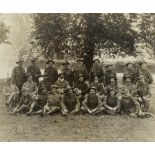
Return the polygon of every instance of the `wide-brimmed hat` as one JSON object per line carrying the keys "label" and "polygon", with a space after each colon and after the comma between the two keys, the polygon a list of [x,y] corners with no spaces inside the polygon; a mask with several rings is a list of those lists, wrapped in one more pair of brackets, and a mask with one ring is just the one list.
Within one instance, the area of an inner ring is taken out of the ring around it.
{"label": "wide-brimmed hat", "polygon": [[80,58],[75,61],[77,62],[83,62],[83,58]]}
{"label": "wide-brimmed hat", "polygon": [[97,60],[99,64],[100,62],[99,58],[95,57],[94,59],[93,57],[93,62],[95,62]]}
{"label": "wide-brimmed hat", "polygon": [[109,66],[113,66],[113,64],[105,64],[105,68],[108,68]]}
{"label": "wide-brimmed hat", "polygon": [[92,89],[96,91],[96,87],[95,86],[91,86],[91,88],[90,86],[88,90],[90,93],[90,89],[91,91]]}
{"label": "wide-brimmed hat", "polygon": [[132,81],[132,77],[129,75],[125,75],[123,78],[124,82],[127,78],[130,78]]}
{"label": "wide-brimmed hat", "polygon": [[142,64],[146,64],[147,66],[147,62],[145,61],[140,61],[139,63],[140,67]]}
{"label": "wide-brimmed hat", "polygon": [[23,62],[23,59],[22,58],[18,58],[16,62],[17,64]]}
{"label": "wide-brimmed hat", "polygon": [[142,77],[143,79],[144,77],[145,81],[148,81],[146,77],[142,75],[141,74],[138,78],[139,81]]}
{"label": "wide-brimmed hat", "polygon": [[54,64],[56,63],[51,59],[48,59],[46,62],[46,64],[50,64],[48,63],[51,62]]}
{"label": "wide-brimmed hat", "polygon": [[78,76],[78,78],[83,77],[85,76],[82,74],[78,74],[77,78]]}
{"label": "wide-brimmed hat", "polygon": [[54,87],[55,88],[57,89],[59,87],[55,84],[51,85],[50,87],[51,91]]}
{"label": "wide-brimmed hat", "polygon": [[37,60],[37,58],[33,58],[32,57],[31,62],[36,62]]}
{"label": "wide-brimmed hat", "polygon": [[61,65],[67,65],[71,64],[67,61],[65,61],[61,63],[63,64]]}
{"label": "wide-brimmed hat", "polygon": [[126,65],[127,68],[129,64],[135,65],[135,63],[133,62],[127,62]]}
{"label": "wide-brimmed hat", "polygon": [[118,79],[114,76],[110,76],[112,77],[109,77],[109,81],[111,78],[114,78],[116,82],[117,80]]}
{"label": "wide-brimmed hat", "polygon": [[111,91],[114,91],[116,95],[117,93],[117,92],[114,88],[110,88],[108,91],[108,93],[109,95]]}
{"label": "wide-brimmed hat", "polygon": [[73,91],[73,88],[69,86],[66,86],[68,87],[64,89],[64,91],[65,93],[72,89]]}

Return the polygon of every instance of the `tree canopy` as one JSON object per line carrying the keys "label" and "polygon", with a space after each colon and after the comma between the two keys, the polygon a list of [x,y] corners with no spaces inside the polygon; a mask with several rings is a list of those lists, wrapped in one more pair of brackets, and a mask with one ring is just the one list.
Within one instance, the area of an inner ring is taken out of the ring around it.
{"label": "tree canopy", "polygon": [[0,44],[5,43],[10,43],[8,41],[8,37],[9,29],[4,23],[0,21]]}

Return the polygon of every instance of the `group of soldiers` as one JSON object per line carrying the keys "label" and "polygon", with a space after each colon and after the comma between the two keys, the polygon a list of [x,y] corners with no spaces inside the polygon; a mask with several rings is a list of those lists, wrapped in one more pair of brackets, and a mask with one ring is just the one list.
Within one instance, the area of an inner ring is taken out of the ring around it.
{"label": "group of soldiers", "polygon": [[58,71],[56,61],[50,60],[52,59],[47,60],[43,75],[42,74],[40,69],[37,64],[37,59],[31,59],[32,65],[28,67],[26,71],[23,67],[23,60],[20,59],[16,62],[17,66],[13,69],[11,78],[7,78],[3,93],[6,99],[6,105],[11,108],[11,113],[13,114],[24,113],[28,116],[35,115],[42,115],[40,116],[52,115],[56,113],[60,113],[64,116],[78,114],[99,115],[99,116],[107,114],[110,115],[127,115],[131,117],[147,117],[151,115],[147,112],[150,106],[150,100],[151,96],[150,85],[152,84],[153,80],[152,76],[150,72],[147,67],[147,62],[143,61],[134,63],[132,62],[127,63],[125,67],[121,83],[118,83],[117,75],[111,63],[103,65],[98,58],[93,58],[93,65],[89,73],[88,73],[83,64],[83,59],[78,59],[75,66],[74,70],[72,66],[66,59],[62,64]]}

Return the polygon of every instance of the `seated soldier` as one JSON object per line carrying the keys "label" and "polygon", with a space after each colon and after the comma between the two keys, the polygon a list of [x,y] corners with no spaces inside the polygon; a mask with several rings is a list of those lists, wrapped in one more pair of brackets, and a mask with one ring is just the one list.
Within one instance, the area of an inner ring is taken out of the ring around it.
{"label": "seated soldier", "polygon": [[116,80],[117,82],[117,77],[116,73],[113,69],[113,65],[111,64],[107,64],[105,67],[105,82],[104,80],[105,83],[104,84],[105,86],[110,84],[110,77],[114,77]]}
{"label": "seated soldier", "polygon": [[127,89],[129,91],[130,95],[134,96],[134,93],[135,89],[134,85],[131,81],[132,79],[130,75],[127,75],[123,77],[123,83],[122,90]]}
{"label": "seated soldier", "polygon": [[80,90],[83,97],[84,97],[88,90],[88,85],[84,82],[84,78],[82,74],[79,74],[78,77],[78,79],[74,86],[74,87],[79,89]]}
{"label": "seated soldier", "polygon": [[140,80],[136,83],[135,90],[135,94],[136,98],[135,96],[136,101],[140,103],[141,109],[143,112],[147,112],[149,108],[150,104],[150,100],[151,94],[149,84],[148,85],[146,77],[142,76],[140,76],[138,80]]}
{"label": "seated soldier", "polygon": [[27,81],[25,82],[24,83],[22,87],[22,92],[26,91],[24,90],[28,91],[28,92],[32,97],[33,99],[38,93],[38,88],[36,82],[35,83],[32,79],[32,75],[31,74],[27,74]]}
{"label": "seated soldier", "polygon": [[67,116],[65,115],[72,114],[77,114],[79,111],[80,107],[80,103],[78,97],[73,93],[73,89],[70,87],[68,87],[65,91],[65,92],[62,98],[61,103],[62,111],[62,115]]}
{"label": "seated soldier", "polygon": [[18,102],[19,98],[19,92],[20,94],[18,87],[16,85],[12,84],[11,83],[11,79],[9,78],[7,79],[6,80],[6,84],[3,89],[3,94],[6,99],[6,104],[5,102],[6,106],[8,106],[15,107],[17,102]]}
{"label": "seated soldier", "polygon": [[96,88],[92,86],[91,88],[90,86],[89,93],[89,94],[85,96],[85,98],[82,104],[81,110],[86,113],[93,115],[98,114],[103,111],[104,107],[103,109],[103,105],[102,102],[100,98],[96,93]]}
{"label": "seated soldier", "polygon": [[74,92],[78,99],[79,99],[80,103],[81,105],[84,98],[82,95],[81,90],[77,89],[79,88],[74,88]]}
{"label": "seated soldier", "polygon": [[44,115],[49,115],[53,114],[57,112],[60,112],[61,108],[60,104],[61,100],[61,96],[58,92],[57,94],[57,87],[58,89],[57,85],[52,85],[51,88],[51,90],[49,94],[48,93],[47,103],[44,107],[43,111]]}
{"label": "seated soldier", "polygon": [[116,95],[117,93],[115,89],[109,89],[107,95],[104,99],[103,103],[104,109],[104,111],[106,114],[115,115],[120,113],[120,101],[118,97]]}
{"label": "seated soldier", "polygon": [[27,90],[25,89],[23,93],[22,91],[22,95],[19,102],[17,106],[13,111],[13,114],[21,113],[25,113],[29,111],[30,107],[33,102],[33,98],[32,97],[29,93],[29,92],[28,88]]}
{"label": "seated soldier", "polygon": [[131,117],[137,117],[140,107],[139,103],[136,102],[134,98],[134,97],[131,96],[129,91],[128,89],[124,89],[123,91],[122,89],[122,95],[120,101],[121,109],[121,113],[124,114],[129,115]]}
{"label": "seated soldier", "polygon": [[25,113],[28,115],[37,115],[38,114],[42,116],[43,112],[43,109],[44,107],[47,103],[47,98],[48,96],[47,91],[45,87],[41,87],[43,88],[40,88],[40,93],[34,98],[34,102],[31,104],[29,112]]}
{"label": "seated soldier", "polygon": [[113,89],[115,90],[116,94],[118,93],[118,89],[119,89],[117,82],[117,79],[114,77],[109,77],[109,83],[105,88],[105,95],[107,95],[110,90]]}
{"label": "seated soldier", "polygon": [[58,80],[54,83],[56,84],[58,88],[58,92],[61,94],[63,94],[65,89],[69,86],[69,82],[64,79],[64,72],[60,72],[58,75]]}
{"label": "seated soldier", "polygon": [[42,90],[42,87],[46,88],[47,91],[51,90],[50,89],[50,84],[47,79],[47,75],[42,75],[44,76],[39,78],[38,92],[39,94]]}
{"label": "seated soldier", "polygon": [[148,84],[152,84],[153,82],[153,78],[151,73],[148,69],[147,66],[147,62],[143,61],[141,62],[140,63],[140,75],[143,75],[146,79],[148,83]]}
{"label": "seated soldier", "polygon": [[104,88],[103,83],[99,82],[99,78],[96,74],[95,76],[94,74],[93,81],[94,82],[90,83],[90,87],[94,86],[96,89],[96,91],[101,100],[105,99],[104,98]]}

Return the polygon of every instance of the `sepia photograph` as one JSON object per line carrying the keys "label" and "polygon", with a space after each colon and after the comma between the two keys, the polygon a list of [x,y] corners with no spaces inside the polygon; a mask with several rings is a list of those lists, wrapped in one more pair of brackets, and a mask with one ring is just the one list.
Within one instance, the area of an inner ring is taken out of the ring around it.
{"label": "sepia photograph", "polygon": [[0,142],[150,142],[155,141],[155,39],[155,13],[1,13],[0,16]]}

